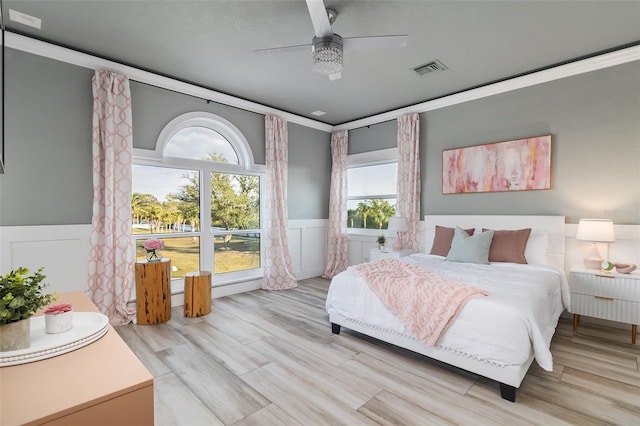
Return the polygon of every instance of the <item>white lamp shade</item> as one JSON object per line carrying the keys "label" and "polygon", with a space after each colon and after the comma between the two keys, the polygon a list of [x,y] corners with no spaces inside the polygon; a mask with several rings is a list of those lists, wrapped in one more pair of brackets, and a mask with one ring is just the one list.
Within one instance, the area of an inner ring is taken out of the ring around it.
{"label": "white lamp shade", "polygon": [[613,222],[607,219],[581,219],[579,222],[576,238],[578,240],[596,242],[615,242],[615,238]]}
{"label": "white lamp shade", "polygon": [[391,232],[407,232],[408,230],[408,226],[407,221],[405,217],[392,217],[389,219],[388,226],[388,231]]}

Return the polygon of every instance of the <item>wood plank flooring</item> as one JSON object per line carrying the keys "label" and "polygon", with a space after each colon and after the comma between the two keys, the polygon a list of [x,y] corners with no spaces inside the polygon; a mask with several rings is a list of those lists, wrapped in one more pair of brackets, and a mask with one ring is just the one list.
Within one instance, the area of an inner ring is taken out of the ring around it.
{"label": "wood plank flooring", "polygon": [[583,322],[575,335],[569,320],[561,319],[552,344],[555,367],[553,372],[546,372],[533,363],[518,392],[516,404],[502,400],[495,382],[353,332],[343,328],[340,335],[332,335],[324,307],[329,281],[321,278],[301,280],[297,289],[280,292],[255,291],[212,300],[212,314],[197,318],[184,318],[182,306],[173,308],[171,321],[157,325],[129,325],[117,328],[118,332],[154,376],[156,425],[470,425],[601,425],[605,424],[640,425],[640,345],[630,345],[629,331]]}

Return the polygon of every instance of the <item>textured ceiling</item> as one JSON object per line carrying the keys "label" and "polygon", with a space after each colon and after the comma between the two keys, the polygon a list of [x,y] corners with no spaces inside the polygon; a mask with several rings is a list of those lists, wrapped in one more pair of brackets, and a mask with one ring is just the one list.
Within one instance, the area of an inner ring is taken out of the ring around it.
{"label": "textured ceiling", "polygon": [[[309,52],[257,54],[252,50],[310,43],[315,32],[304,0],[255,1],[111,1],[3,0],[3,14],[8,30],[172,77],[279,109],[335,125],[432,99],[601,52],[638,43],[640,39],[640,1],[371,1],[325,1],[326,6],[339,11],[332,31],[346,37],[372,35],[409,34],[407,48],[345,52],[344,69],[341,80],[332,81],[311,71]],[[7,20],[8,8],[42,18],[42,29],[38,30]],[[437,58],[448,67],[447,71],[420,77],[410,69]],[[317,118],[309,114],[316,110],[326,111],[327,115]]]}

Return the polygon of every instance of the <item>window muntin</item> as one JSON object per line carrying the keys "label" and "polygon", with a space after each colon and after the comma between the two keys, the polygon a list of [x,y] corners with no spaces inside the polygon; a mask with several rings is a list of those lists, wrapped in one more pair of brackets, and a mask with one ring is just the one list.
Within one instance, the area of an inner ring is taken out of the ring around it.
{"label": "window muntin", "polygon": [[347,227],[357,229],[387,229],[389,218],[395,215],[397,187],[397,162],[387,162],[379,164],[371,164],[360,166],[350,166],[347,171],[348,181],[347,216]]}
{"label": "window muntin", "polygon": [[188,159],[213,161],[231,164],[240,164],[239,159],[236,151],[227,139],[218,132],[208,128],[200,126],[192,126],[183,128],[175,133],[165,145],[164,155],[168,156]]}

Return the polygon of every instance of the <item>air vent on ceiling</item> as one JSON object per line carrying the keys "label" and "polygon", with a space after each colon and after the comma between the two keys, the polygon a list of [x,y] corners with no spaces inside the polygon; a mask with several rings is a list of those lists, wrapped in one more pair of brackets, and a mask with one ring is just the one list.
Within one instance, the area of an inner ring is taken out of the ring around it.
{"label": "air vent on ceiling", "polygon": [[416,67],[412,69],[421,76],[435,72],[443,71],[448,69],[443,63],[438,60],[435,60],[427,63]]}

